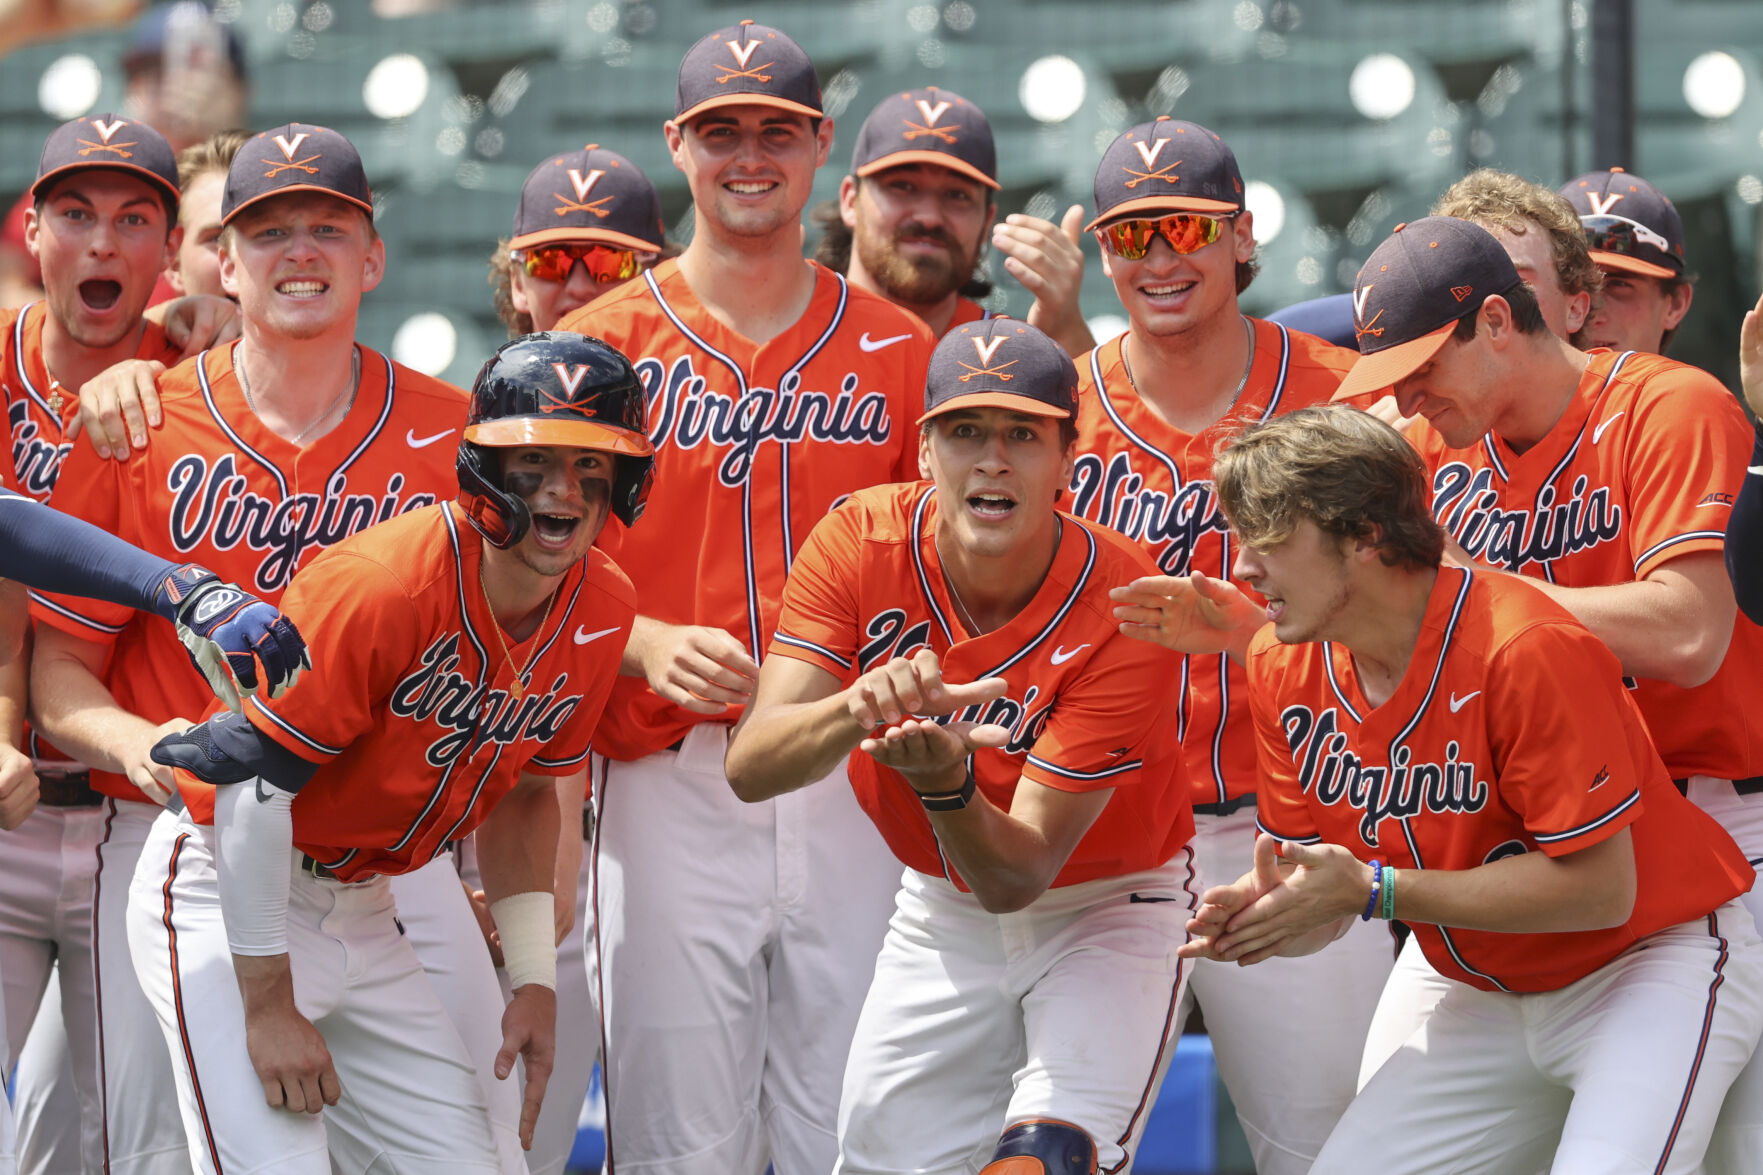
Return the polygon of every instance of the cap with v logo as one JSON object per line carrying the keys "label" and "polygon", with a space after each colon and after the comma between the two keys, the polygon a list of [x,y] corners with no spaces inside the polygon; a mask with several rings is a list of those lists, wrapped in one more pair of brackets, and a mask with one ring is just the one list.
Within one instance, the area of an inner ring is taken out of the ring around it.
{"label": "cap with v logo", "polygon": [[863,178],[888,168],[909,164],[931,164],[952,169],[992,189],[998,189],[996,149],[991,125],[979,108],[958,95],[935,86],[891,94],[872,111],[858,132],[853,158],[853,173]]}
{"label": "cap with v logo", "polygon": [[559,241],[590,241],[643,252],[660,252],[664,246],[664,227],[657,191],[642,170],[621,154],[590,144],[584,149],[555,156],[536,167],[524,181],[509,247],[523,249]]}
{"label": "cap with v logo", "polygon": [[76,119],[61,125],[47,138],[41,155],[37,176],[30,189],[32,197],[41,197],[55,180],[77,170],[96,168],[113,169],[137,175],[170,196],[171,211],[175,217],[180,195],[175,153],[161,134],[144,123],[110,113]]}
{"label": "cap with v logo", "polygon": [[[1599,268],[1667,279],[1681,276],[1685,266],[1685,236],[1681,218],[1671,201],[1654,185],[1617,167],[1581,175],[1563,185],[1558,192],[1572,205],[1587,230],[1591,256]],[[1624,252],[1613,251],[1619,243]]]}
{"label": "cap with v logo", "polygon": [[278,129],[261,133],[248,140],[233,159],[223,191],[221,224],[226,225],[243,209],[266,198],[291,192],[312,191],[330,194],[357,206],[371,217],[373,211],[371,193],[360,156],[348,139],[338,132],[309,124],[291,123]]}
{"label": "cap with v logo", "polygon": [[1416,371],[1443,347],[1459,318],[1475,313],[1489,296],[1506,293],[1521,281],[1504,247],[1485,228],[1457,218],[1435,216],[1398,226],[1360,268],[1353,295],[1356,337],[1361,356],[1333,396],[1336,401],[1385,389]]}
{"label": "cap with v logo", "polygon": [[924,411],[917,424],[958,409],[994,407],[1032,415],[1060,418],[1076,416],[1079,375],[1064,348],[1034,326],[1008,318],[993,318],[967,323],[946,334],[934,350],[928,369]]}
{"label": "cap with v logo", "polygon": [[748,104],[766,105],[818,118],[823,116],[821,91],[816,72],[805,51],[783,32],[747,20],[702,38],[688,50],[679,68],[674,123],[681,124],[707,110],[727,105]]}
{"label": "cap with v logo", "polygon": [[1213,131],[1194,123],[1161,116],[1123,132],[1106,150],[1095,174],[1094,189],[1096,216],[1084,229],[1091,232],[1103,223],[1131,215],[1170,212],[1231,213],[1242,209],[1245,189],[1234,153]]}

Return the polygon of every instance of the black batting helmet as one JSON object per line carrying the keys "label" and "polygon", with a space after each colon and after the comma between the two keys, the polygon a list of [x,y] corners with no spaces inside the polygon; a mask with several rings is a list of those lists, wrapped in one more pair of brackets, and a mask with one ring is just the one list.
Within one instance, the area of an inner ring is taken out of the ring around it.
{"label": "black batting helmet", "polygon": [[492,544],[503,549],[520,541],[532,522],[525,501],[504,489],[500,464],[486,448],[551,445],[593,449],[616,454],[610,510],[626,526],[636,523],[643,510],[653,473],[653,449],[646,431],[645,396],[640,382],[626,356],[601,340],[570,332],[552,331],[523,336],[501,346],[482,367],[473,384],[467,423],[456,461],[461,503],[474,527]]}

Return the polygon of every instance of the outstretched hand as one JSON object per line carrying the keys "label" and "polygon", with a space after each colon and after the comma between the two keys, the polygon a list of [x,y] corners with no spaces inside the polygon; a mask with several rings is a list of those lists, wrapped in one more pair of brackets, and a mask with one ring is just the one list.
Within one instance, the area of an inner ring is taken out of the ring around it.
{"label": "outstretched hand", "polygon": [[1744,399],[1755,415],[1763,416],[1763,298],[1760,298],[1756,306],[1745,314],[1741,328],[1740,343],[1740,367],[1741,383]]}
{"label": "outstretched hand", "polygon": [[1003,696],[1008,686],[1004,679],[995,677],[965,684],[950,684],[943,679],[940,662],[935,652],[925,647],[911,657],[896,657],[859,677],[845,693],[851,718],[866,730],[894,726],[915,715],[942,716],[974,705],[982,705]]}
{"label": "outstretched hand", "polygon": [[1232,583],[1196,572],[1185,577],[1147,576],[1109,592],[1118,606],[1113,611],[1123,634],[1182,653],[1203,655],[1225,652],[1241,663],[1255,632],[1266,622],[1266,611]]}

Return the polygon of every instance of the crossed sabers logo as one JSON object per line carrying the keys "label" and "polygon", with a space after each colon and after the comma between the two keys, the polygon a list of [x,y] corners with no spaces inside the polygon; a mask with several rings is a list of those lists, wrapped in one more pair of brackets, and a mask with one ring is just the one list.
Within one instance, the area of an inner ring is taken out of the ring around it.
{"label": "crossed sabers logo", "polygon": [[741,44],[734,41],[724,42],[730,49],[740,68],[735,70],[724,66],[725,73],[716,78],[716,84],[726,84],[735,78],[744,77],[763,83],[769,83],[772,79],[771,75],[760,72],[770,67],[773,63],[769,62],[763,63],[759,66],[749,68],[749,60],[758,46],[756,41]]}
{"label": "crossed sabers logo", "polygon": [[539,409],[543,413],[562,411],[571,411],[588,416],[596,415],[595,409],[574,402],[573,398],[589,369],[588,365],[566,365],[557,361],[552,367],[566,393],[567,398],[556,396],[541,387],[539,392],[550,402]]}
{"label": "crossed sabers logo", "polygon": [[117,120],[107,123],[95,119],[90,122],[101,140],[97,143],[83,137],[78,140],[82,147],[77,154],[83,157],[99,152],[110,152],[123,159],[132,158],[132,152],[126,149],[137,145],[138,140],[112,144],[111,140],[115,133],[127,124],[122,120]]}
{"label": "crossed sabers logo", "polygon": [[313,163],[323,156],[318,151],[303,159],[296,159],[295,155],[310,132],[302,132],[295,135],[291,140],[279,133],[275,135],[273,140],[281,152],[286,162],[278,164],[275,160],[266,158],[260,161],[270,166],[263,178],[275,179],[282,171],[293,169],[301,171],[308,175],[318,175],[319,169]]}
{"label": "crossed sabers logo", "polygon": [[1133,143],[1147,170],[1143,172],[1135,171],[1128,166],[1123,169],[1133,178],[1126,180],[1125,186],[1129,191],[1142,183],[1154,179],[1172,183],[1179,181],[1179,175],[1173,174],[1173,169],[1184,161],[1179,159],[1160,168],[1156,166],[1157,158],[1170,140],[1166,137],[1159,137],[1151,145],[1141,141]]}
{"label": "crossed sabers logo", "polygon": [[951,146],[956,143],[956,127],[940,127],[936,125],[941,116],[953,105],[945,99],[933,105],[924,99],[916,99],[915,103],[924,120],[923,124],[914,123],[909,119],[903,120],[906,129],[903,135],[904,141],[909,142],[922,137],[935,137],[943,143]]}
{"label": "crossed sabers logo", "polygon": [[1382,308],[1368,321],[1364,320],[1365,301],[1375,283],[1369,283],[1355,290],[1353,297],[1354,313],[1356,326],[1355,339],[1368,335],[1380,338],[1386,329],[1374,325],[1384,312]]}
{"label": "crossed sabers logo", "polygon": [[998,336],[987,341],[976,337],[971,340],[979,357],[982,366],[976,368],[961,361],[960,365],[967,372],[959,377],[960,382],[967,382],[976,376],[985,375],[995,376],[1003,383],[1015,378],[1005,370],[1015,364],[1016,360],[1011,360],[995,367],[991,366],[995,354],[1006,338]]}
{"label": "crossed sabers logo", "polygon": [[605,173],[603,169],[593,169],[583,176],[579,169],[569,168],[568,175],[575,194],[574,202],[561,193],[553,193],[559,203],[554,213],[560,217],[571,212],[588,212],[602,220],[611,214],[605,206],[615,198],[611,195],[587,203],[585,199]]}

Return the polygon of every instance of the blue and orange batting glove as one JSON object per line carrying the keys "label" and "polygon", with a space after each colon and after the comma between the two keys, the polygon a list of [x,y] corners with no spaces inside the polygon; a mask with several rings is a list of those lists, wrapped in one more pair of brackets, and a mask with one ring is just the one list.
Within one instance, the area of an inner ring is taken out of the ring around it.
{"label": "blue and orange batting glove", "polygon": [[198,564],[187,562],[162,578],[155,591],[156,611],[173,623],[194,664],[206,677],[217,698],[235,712],[242,710],[241,694],[254,694],[261,685],[271,699],[281,697],[311,665],[306,645],[292,622],[275,608]]}

